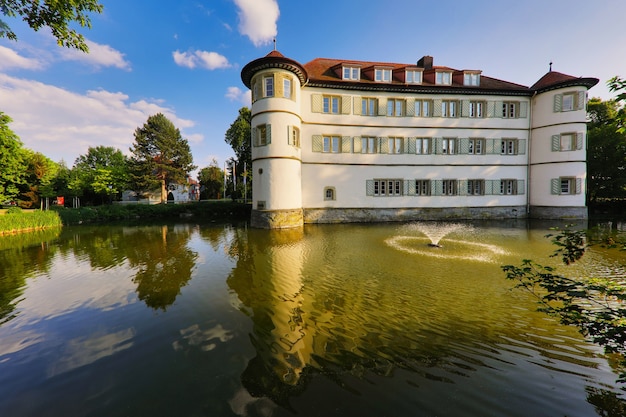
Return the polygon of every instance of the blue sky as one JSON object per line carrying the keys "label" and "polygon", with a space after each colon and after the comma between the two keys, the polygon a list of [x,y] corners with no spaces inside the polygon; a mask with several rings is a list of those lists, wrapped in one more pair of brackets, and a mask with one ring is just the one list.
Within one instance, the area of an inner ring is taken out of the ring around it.
{"label": "blue sky", "polygon": [[612,97],[604,83],[614,75],[626,76],[626,34],[624,30],[625,0],[476,0],[472,1],[418,0],[397,0],[379,3],[348,0],[304,2],[292,0],[101,0],[105,12],[92,16],[92,29],[82,31],[91,48],[89,55],[58,47],[47,29],[35,33],[19,20],[3,18],[19,36],[18,43],[0,38],[0,109],[15,121],[9,126],[19,135],[25,147],[42,153],[56,161],[64,160],[70,168],[78,156],[86,153],[89,146],[113,146],[127,154],[134,140],[133,131],[158,111],[172,120],[190,144],[196,166],[203,168],[215,158],[220,166],[234,153],[224,140],[225,131],[236,118],[240,107],[249,105],[249,93],[240,80],[242,66],[272,51],[275,38],[279,52],[303,64],[318,57],[403,63],[414,63],[424,55],[433,55],[435,65],[482,70],[485,75],[530,86],[548,71],[550,60],[554,70],[571,75],[600,78],[600,82],[589,94],[606,100]]}

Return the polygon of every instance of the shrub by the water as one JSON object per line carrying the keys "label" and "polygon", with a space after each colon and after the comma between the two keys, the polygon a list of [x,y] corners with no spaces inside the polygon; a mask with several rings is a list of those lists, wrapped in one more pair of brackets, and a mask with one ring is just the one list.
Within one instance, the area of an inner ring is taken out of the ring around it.
{"label": "shrub by the water", "polygon": [[51,211],[32,210],[25,211],[17,207],[12,207],[6,211],[5,215],[0,215],[0,234],[8,234],[32,230],[39,230],[47,228],[62,226],[61,219],[57,212]]}

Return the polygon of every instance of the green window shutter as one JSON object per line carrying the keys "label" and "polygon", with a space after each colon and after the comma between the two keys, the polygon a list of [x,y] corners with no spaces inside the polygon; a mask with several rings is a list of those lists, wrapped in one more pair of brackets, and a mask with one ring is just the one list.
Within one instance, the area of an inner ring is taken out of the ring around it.
{"label": "green window shutter", "polygon": [[521,179],[518,179],[517,182],[517,188],[516,193],[520,195],[524,195],[525,193],[525,180]]}
{"label": "green window shutter", "polygon": [[551,179],[551,194],[554,195],[559,195],[560,193],[560,182],[559,178],[555,178]]}
{"label": "green window shutter", "polygon": [[361,115],[362,113],[362,97],[360,96],[354,96],[353,98],[353,102],[354,114],[357,115]]}
{"label": "green window shutter", "polygon": [[342,96],[341,99],[342,111],[341,109],[342,114],[351,114],[352,103],[351,96]]}
{"label": "green window shutter", "polygon": [[561,112],[562,110],[562,103],[563,95],[561,94],[555,94],[554,98],[553,109],[554,112]]}
{"label": "green window shutter", "polygon": [[495,102],[493,101],[489,101],[487,102],[486,111],[486,117],[491,118],[495,117]]}
{"label": "green window shutter", "polygon": [[469,150],[469,138],[462,138],[458,139],[458,141],[459,145],[458,146],[458,153],[461,154],[468,154]]}
{"label": "green window shutter", "polygon": [[292,140],[293,135],[292,134],[292,130],[293,132],[292,126],[287,126],[287,144],[289,145],[293,145]]}
{"label": "green window shutter", "polygon": [[578,91],[577,109],[580,110],[581,110],[585,109],[586,99],[586,94],[584,91],[580,91],[579,93]]}
{"label": "green window shutter", "polygon": [[[410,188],[409,182],[412,182],[408,180],[403,180],[403,190],[402,195],[409,195],[409,186]],[[414,180],[413,183],[414,185]]]}
{"label": "green window shutter", "polygon": [[369,196],[374,196],[374,180],[366,180],[366,195]]}
{"label": "green window shutter", "polygon": [[492,118],[493,117],[498,118],[502,118],[503,116],[503,102],[501,101],[495,101],[493,102],[494,106],[494,110]]}
{"label": "green window shutter", "polygon": [[522,118],[527,118],[528,116],[528,103],[526,102],[520,102],[519,117]]}
{"label": "green window shutter", "polygon": [[387,98],[380,98],[378,102],[378,115],[381,116],[386,116],[387,112]]}
{"label": "green window shutter", "polygon": [[552,135],[551,146],[551,151],[556,152],[560,151],[560,135]]}
{"label": "green window shutter", "polygon": [[490,154],[499,153],[500,149],[499,147],[501,140],[499,139],[486,139],[485,142],[485,154]]}
{"label": "green window shutter", "polygon": [[342,139],[342,143],[341,152],[344,153],[351,153],[352,151],[352,138],[349,136],[343,136]]}
{"label": "green window shutter", "polygon": [[416,152],[416,139],[413,137],[409,137],[411,138],[407,138],[406,143],[407,141],[407,153],[411,154],[415,154]]}
{"label": "green window shutter", "polygon": [[416,194],[416,185],[415,180],[406,180],[405,183],[405,187],[406,195],[413,196]]}
{"label": "green window shutter", "polygon": [[439,196],[442,195],[443,191],[443,180],[439,179],[431,181],[431,194],[435,196]]}
{"label": "green window shutter", "polygon": [[461,117],[469,117],[470,109],[470,104],[469,100],[463,100],[461,103]]}
{"label": "green window shutter", "polygon": [[442,153],[443,145],[443,138],[433,138],[432,143],[433,146],[432,151],[433,154],[440,154]]}
{"label": "green window shutter", "polygon": [[277,97],[284,97],[284,90],[283,79],[284,77],[278,74],[274,74],[273,76],[274,80],[274,84],[275,92],[274,96]]}
{"label": "green window shutter", "polygon": [[415,100],[413,99],[407,99],[406,102],[406,116],[407,116],[411,117],[415,115]]}
{"label": "green window shutter", "polygon": [[468,195],[468,189],[467,191],[468,184],[468,180],[464,179],[458,180],[457,187],[458,195],[462,195],[463,196]]}
{"label": "green window shutter", "polygon": [[356,153],[362,153],[361,138],[362,137],[356,136],[354,137],[353,138],[353,152]]}
{"label": "green window shutter", "polygon": [[496,181],[498,186],[499,186],[499,181],[497,180],[485,180],[484,183],[484,194],[487,195],[491,195],[495,194],[494,192]]}
{"label": "green window shutter", "polygon": [[323,136],[321,135],[313,135],[312,138],[312,151],[315,152],[322,152],[323,150]]}
{"label": "green window shutter", "polygon": [[519,139],[517,142],[517,153],[521,155],[525,154],[526,152],[526,140],[524,139]]}
{"label": "green window shutter", "polygon": [[583,148],[584,140],[584,136],[582,132],[578,132],[577,134],[576,132],[576,149],[578,150],[582,150]]}
{"label": "green window shutter", "polygon": [[388,139],[387,137],[380,137],[378,138],[379,146],[379,152],[382,153],[387,153],[389,152]]}
{"label": "green window shutter", "polygon": [[270,124],[266,124],[266,143],[268,146],[271,142],[271,126]]}
{"label": "green window shutter", "polygon": [[321,113],[323,110],[323,104],[322,95],[320,94],[312,94],[311,99],[311,111],[315,113]]}
{"label": "green window shutter", "polygon": [[582,192],[582,178],[577,178],[575,179],[576,183],[576,194],[581,194]]}
{"label": "green window shutter", "polygon": [[433,102],[433,107],[432,111],[433,117],[441,117],[442,115],[442,100],[440,99],[434,99]]}
{"label": "green window shutter", "polygon": [[257,128],[255,127],[251,129],[251,138],[253,146],[258,146],[257,132]]}

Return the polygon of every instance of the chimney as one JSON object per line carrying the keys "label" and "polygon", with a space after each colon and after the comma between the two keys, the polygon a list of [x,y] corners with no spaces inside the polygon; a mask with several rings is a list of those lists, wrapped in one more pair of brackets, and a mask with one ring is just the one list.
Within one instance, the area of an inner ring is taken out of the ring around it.
{"label": "chimney", "polygon": [[417,66],[426,69],[432,69],[433,65],[433,57],[431,56],[426,55],[417,61]]}

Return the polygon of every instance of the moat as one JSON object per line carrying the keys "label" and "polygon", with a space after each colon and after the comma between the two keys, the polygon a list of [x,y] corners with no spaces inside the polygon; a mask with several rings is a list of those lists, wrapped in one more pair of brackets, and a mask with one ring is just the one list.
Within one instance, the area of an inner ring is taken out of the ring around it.
{"label": "moat", "polygon": [[53,416],[448,416],[607,416],[613,401],[622,396],[613,360],[571,328],[537,311],[535,299],[506,280],[500,266],[532,259],[571,275],[624,274],[624,255],[594,248],[579,263],[565,267],[549,256],[554,248],[544,236],[554,224],[515,220],[499,222],[320,225],[294,230],[270,231],[229,224],[188,224],[83,226],[0,239],[0,415],[4,417]]}

